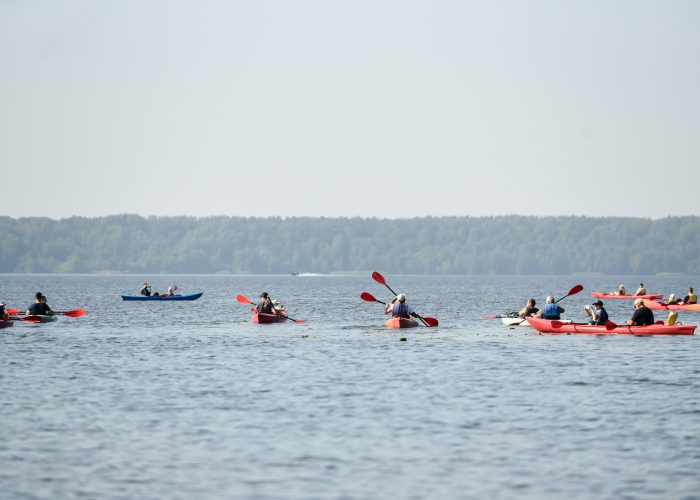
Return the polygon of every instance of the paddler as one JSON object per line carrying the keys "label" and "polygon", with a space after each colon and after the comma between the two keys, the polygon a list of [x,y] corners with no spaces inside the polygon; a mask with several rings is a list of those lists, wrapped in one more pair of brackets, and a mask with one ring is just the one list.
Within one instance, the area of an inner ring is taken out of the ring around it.
{"label": "paddler", "polygon": [[256,306],[258,313],[269,314],[276,314],[276,309],[275,311],[274,305],[267,292],[262,292],[260,296],[261,300]]}
{"label": "paddler", "polygon": [[533,315],[539,311],[539,309],[535,307],[536,303],[535,298],[529,298],[526,305],[519,311],[518,316],[522,318]]}
{"label": "paddler", "polygon": [[624,284],[620,284],[617,291],[611,293],[614,295],[627,295],[626,290]]}
{"label": "paddler", "polygon": [[585,310],[591,315],[591,319],[589,320],[589,324],[594,325],[605,325],[609,318],[606,310],[605,309],[601,300],[596,300],[598,301],[593,302],[592,307]]}
{"label": "paddler", "polygon": [[638,288],[634,295],[636,296],[645,295],[647,294],[646,289],[643,283],[640,283]]}
{"label": "paddler", "polygon": [[401,293],[389,301],[386,305],[384,313],[387,314],[391,313],[392,317],[409,318],[418,316],[408,304],[406,304],[406,294]]}
{"label": "paddler", "polygon": [[653,325],[655,321],[653,313],[649,308],[644,305],[643,299],[639,298],[634,301],[634,306],[635,310],[633,314],[631,319],[627,321],[627,325],[634,326],[642,326]]}
{"label": "paddler", "polygon": [[46,299],[41,292],[36,292],[35,297],[35,303],[29,306],[26,312],[26,315],[52,315],[54,314],[48,305]]}
{"label": "paddler", "polygon": [[693,288],[689,286],[688,291],[688,295],[684,296],[683,303],[686,304],[696,304],[697,302],[697,296],[694,292]]}
{"label": "paddler", "polygon": [[145,282],[141,288],[140,290],[140,294],[144,296],[151,296],[151,288],[149,284]]}
{"label": "paddler", "polygon": [[0,301],[0,320],[3,320],[8,321],[10,318],[9,314],[6,312],[5,307],[5,303]]}
{"label": "paddler", "polygon": [[552,296],[547,296],[546,301],[544,308],[536,313],[534,316],[538,318],[552,320],[561,320],[561,314],[566,310],[557,304]]}

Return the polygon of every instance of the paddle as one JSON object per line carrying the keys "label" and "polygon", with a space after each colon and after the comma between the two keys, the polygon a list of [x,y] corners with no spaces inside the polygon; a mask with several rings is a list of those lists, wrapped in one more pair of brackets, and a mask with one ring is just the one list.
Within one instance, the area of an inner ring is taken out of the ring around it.
{"label": "paddle", "polygon": [[[79,317],[83,316],[88,312],[84,309],[76,309],[68,311],[54,311],[54,314],[58,314],[67,316],[72,317]],[[7,309],[8,314],[19,315],[26,315],[26,313],[19,310],[13,309]]]}
{"label": "paddle", "polygon": [[[236,296],[236,300],[241,303],[251,305],[255,305],[255,303],[253,302],[247,297],[240,294]],[[302,323],[306,321],[304,320],[300,320],[292,318],[285,314],[279,314],[275,312],[274,314],[276,315],[292,321],[296,323]],[[257,309],[252,309],[253,311],[257,311]]]}
{"label": "paddle", "polygon": [[[428,317],[422,317],[417,315],[423,322],[425,326],[434,327],[438,326],[439,322],[436,318]],[[367,292],[363,292],[360,297],[363,300],[370,302],[377,302],[386,305],[386,303],[377,299],[372,295]]]}
{"label": "paddle", "polygon": [[[556,304],[563,299],[576,294],[583,290],[583,286],[579,284],[573,286],[566,295],[560,298],[554,302],[552,303]],[[516,323],[512,323],[512,324],[508,326],[517,326],[526,321],[526,318],[523,318],[522,320]]]}

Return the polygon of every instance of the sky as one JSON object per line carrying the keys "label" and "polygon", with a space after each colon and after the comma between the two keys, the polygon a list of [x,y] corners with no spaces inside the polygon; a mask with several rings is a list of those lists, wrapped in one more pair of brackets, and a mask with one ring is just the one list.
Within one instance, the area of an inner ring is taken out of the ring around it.
{"label": "sky", "polygon": [[142,0],[134,1],[0,0],[0,173],[4,187],[0,199],[0,215],[64,217],[118,214],[164,215],[299,216],[407,218],[425,216],[565,215],[662,217],[700,214],[700,3],[692,0],[373,1],[314,1]]}

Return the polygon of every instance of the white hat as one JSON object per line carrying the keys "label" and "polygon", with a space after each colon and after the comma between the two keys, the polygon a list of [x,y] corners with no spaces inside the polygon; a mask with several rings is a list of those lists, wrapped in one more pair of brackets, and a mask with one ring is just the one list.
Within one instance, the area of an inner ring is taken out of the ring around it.
{"label": "white hat", "polygon": [[5,306],[5,303],[0,301],[0,306]]}
{"label": "white hat", "polygon": [[397,301],[402,302],[404,302],[406,299],[406,295],[402,293],[401,293],[396,296]]}
{"label": "white hat", "polygon": [[636,298],[638,299],[634,300],[634,304],[633,305],[635,306],[639,304],[643,304],[644,302],[642,298]]}

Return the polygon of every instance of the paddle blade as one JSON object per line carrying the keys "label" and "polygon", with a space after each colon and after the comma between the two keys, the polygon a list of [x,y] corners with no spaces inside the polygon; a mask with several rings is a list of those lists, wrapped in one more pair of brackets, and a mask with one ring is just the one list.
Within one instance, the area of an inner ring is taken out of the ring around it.
{"label": "paddle blade", "polygon": [[28,315],[30,316],[25,316],[21,318],[21,322],[22,321],[37,323],[41,323],[42,321],[41,317],[34,315]]}
{"label": "paddle blade", "polygon": [[365,301],[372,302],[377,302],[377,300],[374,296],[367,292],[363,292],[360,296],[361,299]]}
{"label": "paddle blade", "polygon": [[79,317],[83,316],[88,312],[84,309],[77,309],[58,313],[56,314],[62,314],[69,317]]}
{"label": "paddle blade", "polygon": [[619,326],[615,323],[609,320],[605,323],[606,330],[612,330],[618,327]]}
{"label": "paddle blade", "polygon": [[580,284],[578,284],[573,287],[570,290],[567,295],[568,296],[570,296],[578,293],[583,290],[583,286]]}
{"label": "paddle blade", "polygon": [[6,309],[6,312],[10,315],[16,315],[21,314],[21,311],[16,309]]}
{"label": "paddle blade", "polygon": [[253,304],[253,303],[250,299],[245,296],[239,294],[239,295],[236,296],[236,300],[241,303],[246,304]]}
{"label": "paddle blade", "polygon": [[377,272],[373,272],[372,274],[372,278],[376,281],[381,284],[386,285],[386,282],[384,278],[381,274]]}
{"label": "paddle blade", "polygon": [[432,327],[436,327],[439,325],[439,321],[435,318],[429,317],[422,317],[423,321],[425,322],[427,326]]}

